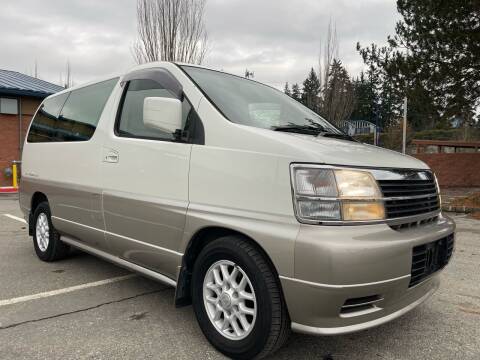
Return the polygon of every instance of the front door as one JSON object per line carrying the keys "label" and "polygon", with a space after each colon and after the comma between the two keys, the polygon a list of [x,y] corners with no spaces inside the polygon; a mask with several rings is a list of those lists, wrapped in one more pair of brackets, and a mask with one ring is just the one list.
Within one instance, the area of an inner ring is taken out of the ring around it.
{"label": "front door", "polygon": [[[178,97],[153,79],[137,78],[125,82],[115,125],[108,130],[102,152],[103,206],[107,241],[113,254],[144,267],[157,271],[175,279],[177,267],[180,263],[182,255],[179,251],[179,247],[183,233],[188,203],[188,178],[191,143],[176,141],[177,135],[147,128],[143,125],[143,105],[145,97]],[[188,100],[183,98],[184,125],[192,109]]]}

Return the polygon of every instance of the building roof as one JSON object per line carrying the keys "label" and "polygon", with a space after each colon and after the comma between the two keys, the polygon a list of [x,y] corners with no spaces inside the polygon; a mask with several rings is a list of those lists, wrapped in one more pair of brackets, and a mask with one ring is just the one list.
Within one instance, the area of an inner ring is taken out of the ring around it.
{"label": "building roof", "polygon": [[4,95],[23,96],[29,96],[43,98],[60,91],[64,89],[63,87],[14,71],[4,70],[0,69],[0,94]]}

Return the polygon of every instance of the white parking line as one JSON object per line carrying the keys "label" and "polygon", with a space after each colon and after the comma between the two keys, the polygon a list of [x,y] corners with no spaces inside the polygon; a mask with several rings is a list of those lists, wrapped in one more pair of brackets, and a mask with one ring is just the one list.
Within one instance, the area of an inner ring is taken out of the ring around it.
{"label": "white parking line", "polygon": [[9,214],[2,214],[5,216],[14,220],[16,220],[26,224],[26,221],[22,218]]}
{"label": "white parking line", "polygon": [[63,294],[85,289],[100,286],[117,282],[129,279],[139,275],[133,274],[128,274],[130,275],[121,276],[98,281],[74,286],[56,290],[25,296],[10,299],[0,300],[0,307],[38,299],[40,299]]}

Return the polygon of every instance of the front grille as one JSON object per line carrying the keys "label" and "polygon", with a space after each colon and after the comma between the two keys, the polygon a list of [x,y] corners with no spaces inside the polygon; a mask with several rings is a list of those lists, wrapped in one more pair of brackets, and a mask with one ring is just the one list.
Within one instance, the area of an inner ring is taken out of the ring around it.
{"label": "front grille", "polygon": [[441,269],[448,264],[453,252],[454,246],[454,236],[452,233],[451,235],[431,243],[420,245],[413,248],[412,257],[411,277],[409,287],[411,287],[419,283],[430,275]]}
{"label": "front grille", "polygon": [[439,210],[439,199],[434,178],[426,180],[378,180],[379,185],[385,199],[385,204],[386,214],[388,219],[418,215],[433,212]]}

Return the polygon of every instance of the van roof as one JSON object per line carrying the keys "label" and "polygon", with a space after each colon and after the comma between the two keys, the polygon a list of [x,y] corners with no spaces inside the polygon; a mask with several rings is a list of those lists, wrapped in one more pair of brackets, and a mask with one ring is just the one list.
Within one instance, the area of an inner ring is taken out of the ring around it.
{"label": "van roof", "polygon": [[112,79],[117,77],[120,78],[125,75],[125,74],[135,70],[156,67],[163,66],[167,64],[185,65],[199,67],[209,69],[203,66],[192,64],[179,62],[157,61],[155,62],[150,62],[143,64],[137,65],[131,68],[127,71],[122,73],[115,73],[110,75],[97,78],[88,82],[73,86],[62,91],[56,93],[48,97],[49,98],[78,89],[94,84],[104,81]]}
{"label": "van roof", "polygon": [[[234,75],[220,70],[213,69],[205,66],[194,64],[181,62],[159,61],[150,62],[134,66],[127,71],[122,73],[115,73],[108,76],[100,77],[88,82],[73,86],[64,90],[54,94],[48,97],[49,98],[81,88],[118,77],[119,78],[132,71],[157,67],[162,67],[168,64],[169,65],[173,64],[183,66],[188,66],[206,69],[220,72],[232,75]],[[256,82],[258,82],[250,79],[249,80]]]}

